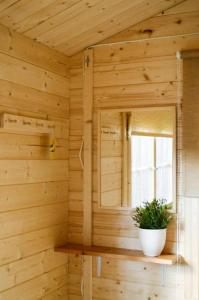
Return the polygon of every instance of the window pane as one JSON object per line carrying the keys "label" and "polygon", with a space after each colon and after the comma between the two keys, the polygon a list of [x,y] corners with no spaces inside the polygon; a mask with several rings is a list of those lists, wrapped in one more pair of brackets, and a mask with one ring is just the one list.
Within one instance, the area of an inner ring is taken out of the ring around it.
{"label": "window pane", "polygon": [[131,166],[132,178],[131,186],[132,200],[132,207],[135,207],[139,205],[143,202],[152,200],[154,196],[154,138],[146,136],[132,136],[131,141],[131,152],[132,162]]}
{"label": "window pane", "polygon": [[166,199],[168,203],[173,201],[172,196],[173,198],[172,191],[172,167],[173,139],[171,138],[162,138],[158,137],[157,139],[156,137],[156,198],[161,199]]}

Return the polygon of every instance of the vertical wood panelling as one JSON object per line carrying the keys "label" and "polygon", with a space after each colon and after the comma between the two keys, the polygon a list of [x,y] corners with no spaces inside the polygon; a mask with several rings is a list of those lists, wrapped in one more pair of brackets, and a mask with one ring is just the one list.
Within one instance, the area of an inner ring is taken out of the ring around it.
{"label": "vertical wood panelling", "polygon": [[[84,58],[83,91],[83,112],[84,130],[84,134],[83,138],[84,146],[83,151],[84,149],[83,186],[83,241],[85,245],[92,245],[92,193],[93,189],[92,184],[92,149],[93,115],[93,50],[89,49],[84,52]],[[92,300],[92,257],[85,255],[83,259],[83,300]]]}
{"label": "vertical wood panelling", "polygon": [[183,119],[184,123],[183,132],[183,143],[184,165],[184,172],[183,183],[184,187],[183,191],[184,198],[185,230],[184,237],[185,235],[185,250],[184,248],[186,263],[187,263],[185,277],[185,299],[199,299],[199,288],[198,284],[199,280],[199,236],[196,228],[199,227],[198,215],[199,211],[199,200],[198,177],[198,155],[199,151],[198,144],[199,140],[197,132],[198,132],[199,97],[198,93],[199,85],[199,77],[197,72],[199,64],[199,51],[195,52],[188,51],[182,53],[183,67]]}
{"label": "vertical wood panelling", "polygon": [[68,88],[69,82],[68,62],[67,58],[48,48],[10,31],[0,25],[0,58],[1,62],[0,79],[0,112],[4,112],[41,119],[53,120],[57,126],[55,134],[57,148],[53,158],[49,151],[50,138],[46,136],[32,135],[27,132],[23,134],[19,133],[0,133],[0,246],[0,298],[6,300],[22,299],[27,300],[40,299],[44,300],[67,299],[67,256],[55,254],[53,248],[57,245],[65,243],[67,236],[67,209],[68,187],[68,152],[69,92]]}
{"label": "vertical wood panelling", "polygon": [[[83,172],[79,157],[79,153],[83,137],[83,56],[83,52],[74,57],[70,61],[70,93],[69,138],[69,181],[68,226],[68,241],[74,243],[83,243],[83,208],[84,210],[83,201]],[[82,300],[81,290],[83,273],[82,258],[78,256],[69,255],[68,267],[69,272],[68,279],[68,299],[73,300]]]}
{"label": "vertical wood panelling", "polygon": [[199,164],[198,155],[199,151],[198,140],[199,118],[198,120],[199,104],[199,77],[198,73],[199,63],[199,51],[197,57],[193,58],[184,58],[183,61],[183,100],[184,98],[183,107],[184,133],[183,144],[184,144],[185,152],[185,197],[199,197],[199,188],[198,184],[199,172]]}

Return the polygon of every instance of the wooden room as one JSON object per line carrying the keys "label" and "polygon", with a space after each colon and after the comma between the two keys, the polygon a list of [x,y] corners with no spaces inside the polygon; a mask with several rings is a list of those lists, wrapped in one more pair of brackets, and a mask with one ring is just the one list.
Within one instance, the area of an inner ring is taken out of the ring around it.
{"label": "wooden room", "polygon": [[0,300],[199,300],[199,98],[199,0],[0,0]]}

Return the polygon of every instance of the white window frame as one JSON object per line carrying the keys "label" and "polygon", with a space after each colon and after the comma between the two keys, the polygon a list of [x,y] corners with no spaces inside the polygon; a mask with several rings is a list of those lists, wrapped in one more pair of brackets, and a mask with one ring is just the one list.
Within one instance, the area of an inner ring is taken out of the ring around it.
{"label": "white window frame", "polygon": [[[153,178],[154,186],[153,188],[154,198],[156,198],[156,188],[157,190],[156,184],[156,180],[157,176],[156,172],[157,168],[156,160],[156,139],[160,137],[163,137],[172,138],[173,142],[172,144],[173,148],[172,155],[172,193],[173,197],[172,206],[172,211],[176,212],[176,147],[175,132],[173,135],[161,134],[150,133],[142,132],[133,132],[132,130],[131,134],[131,138],[133,136],[144,136],[153,137],[154,139],[154,164],[153,166],[154,174]],[[133,187],[132,178],[132,156],[130,159],[130,170],[129,174],[130,178],[129,181],[130,185],[129,192],[129,197],[131,204],[132,208],[133,206],[132,191]],[[131,140],[130,143],[131,145]]]}

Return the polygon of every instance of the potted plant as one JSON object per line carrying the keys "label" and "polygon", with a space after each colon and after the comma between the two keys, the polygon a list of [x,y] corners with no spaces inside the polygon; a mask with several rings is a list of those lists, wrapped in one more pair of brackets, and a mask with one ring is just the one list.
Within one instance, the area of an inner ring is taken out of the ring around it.
{"label": "potted plant", "polygon": [[135,213],[132,217],[135,222],[135,224],[139,229],[139,235],[141,246],[145,256],[159,256],[164,248],[166,240],[166,234],[168,225],[172,217],[170,211],[171,205],[166,204],[164,200],[153,199],[153,202],[144,202],[143,206],[137,207]]}

